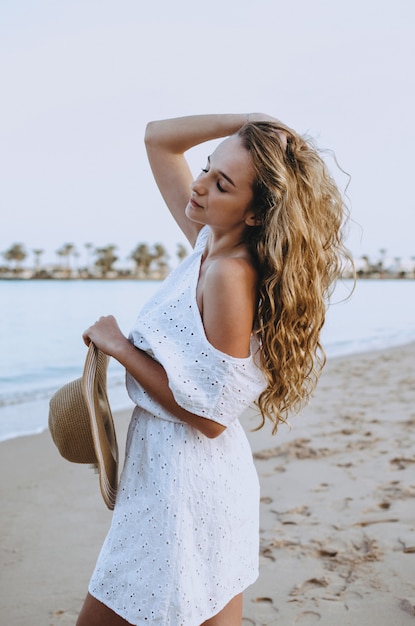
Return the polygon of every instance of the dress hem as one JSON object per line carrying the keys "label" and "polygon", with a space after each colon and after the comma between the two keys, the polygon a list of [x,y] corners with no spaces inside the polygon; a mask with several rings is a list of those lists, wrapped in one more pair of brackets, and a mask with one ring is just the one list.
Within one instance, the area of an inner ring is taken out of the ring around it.
{"label": "dress hem", "polygon": [[[210,613],[200,617],[197,623],[183,622],[179,623],[175,622],[163,622],[163,625],[168,626],[200,626],[207,620],[212,618],[225,608],[228,603],[236,596],[242,593],[252,585],[255,583],[259,576],[259,572],[256,573],[249,582],[244,583],[240,588],[233,593],[233,595],[222,602],[218,603],[220,607],[214,613]],[[147,618],[142,618],[138,621],[128,621],[128,617],[120,612],[113,606],[111,606],[111,603],[100,598],[95,592],[88,588],[88,593],[98,601],[111,610],[117,615],[128,622],[132,626],[141,626],[144,624],[150,624],[155,621],[161,624],[160,618],[156,618],[156,620],[152,620]]]}

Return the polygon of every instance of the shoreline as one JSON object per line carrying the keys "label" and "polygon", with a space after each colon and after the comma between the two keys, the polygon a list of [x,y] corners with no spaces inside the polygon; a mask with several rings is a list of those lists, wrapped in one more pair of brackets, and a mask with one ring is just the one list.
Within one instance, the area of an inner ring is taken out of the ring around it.
{"label": "shoreline", "polygon": [[[413,513],[415,452],[415,343],[380,350],[329,358],[312,401],[298,416],[291,417],[292,430],[282,425],[273,439],[268,424],[259,432],[248,431],[258,424],[258,418],[248,411],[242,420],[249,436],[261,484],[261,548],[259,580],[244,593],[244,626],[302,625],[342,626],[372,622],[380,626],[413,624],[415,613],[415,522]],[[54,626],[74,624],[87,589],[89,578],[111,518],[100,496],[97,477],[87,466],[72,464],[59,457],[47,430],[40,434],[19,437],[0,442],[2,470],[1,585],[3,592],[3,620],[15,626],[30,626],[34,623]],[[114,412],[120,451],[122,456],[131,410]]]}

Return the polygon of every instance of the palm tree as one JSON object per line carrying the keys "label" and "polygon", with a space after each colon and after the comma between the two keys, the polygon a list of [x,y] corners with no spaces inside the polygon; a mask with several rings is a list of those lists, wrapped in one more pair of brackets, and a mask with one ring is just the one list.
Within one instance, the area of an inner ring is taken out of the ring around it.
{"label": "palm tree", "polygon": [[385,266],[385,260],[387,251],[385,248],[381,248],[379,251],[380,255],[380,259],[378,263],[378,269],[381,278],[383,277]]}
{"label": "palm tree", "polygon": [[178,243],[177,246],[176,253],[177,259],[178,257],[179,262],[183,261],[186,257],[188,253],[187,254],[187,250],[185,247],[182,243]]}
{"label": "palm tree", "polygon": [[164,245],[160,243],[155,243],[154,248],[153,259],[156,265],[158,274],[157,278],[163,278],[167,275],[169,268],[168,263],[169,255]]}
{"label": "palm tree", "polygon": [[39,276],[39,275],[41,271],[41,257],[44,253],[44,249],[33,249],[32,251],[35,258],[34,263],[34,276]]}
{"label": "palm tree", "polygon": [[92,253],[94,246],[92,243],[89,242],[84,244],[84,246],[87,252],[86,269],[88,276],[91,272],[91,259]]}
{"label": "palm tree", "polygon": [[370,276],[373,270],[373,266],[370,261],[370,259],[368,255],[362,255],[362,257],[361,257],[365,264],[365,265],[362,271],[363,275],[368,276]]}
{"label": "palm tree", "polygon": [[148,278],[150,273],[150,267],[154,257],[149,248],[148,244],[144,243],[139,243],[130,255],[129,258],[133,260],[136,266],[136,273],[139,278]]}
{"label": "palm tree", "polygon": [[113,268],[114,263],[119,259],[114,253],[117,247],[118,246],[112,245],[108,245],[108,246],[101,248],[96,249],[95,253],[98,257],[96,261],[95,260],[95,265],[100,268],[102,276],[104,279],[107,275]]}
{"label": "palm tree", "polygon": [[24,245],[20,243],[16,243],[11,246],[7,251],[3,253],[3,257],[8,261],[14,262],[15,264],[14,272],[17,274],[21,271],[21,263],[26,259],[27,255]]}
{"label": "palm tree", "polygon": [[70,265],[70,259],[71,255],[75,254],[76,249],[75,248],[74,244],[69,243],[65,243],[61,248],[56,251],[57,255],[61,257],[66,257],[66,264],[65,271],[67,276],[69,277],[71,272]]}

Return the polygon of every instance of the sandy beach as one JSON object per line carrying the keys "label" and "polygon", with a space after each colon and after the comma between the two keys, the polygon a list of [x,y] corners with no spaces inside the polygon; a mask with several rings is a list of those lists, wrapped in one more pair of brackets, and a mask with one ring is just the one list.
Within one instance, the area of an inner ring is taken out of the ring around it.
{"label": "sandy beach", "polygon": [[[415,344],[331,361],[327,365],[311,404],[291,420],[292,430],[283,425],[275,438],[270,436],[270,427],[248,433],[261,482],[261,538],[260,579],[245,593],[243,626],[301,625],[342,626],[351,625],[408,626],[415,622]],[[1,483],[1,623],[11,626],[60,626],[73,625],[87,589],[88,580],[111,518],[101,499],[96,475],[88,468],[63,461],[46,432],[40,435],[20,438],[0,443]],[[124,446],[129,411],[115,415],[120,449]],[[248,432],[258,419],[248,411],[243,420]]]}

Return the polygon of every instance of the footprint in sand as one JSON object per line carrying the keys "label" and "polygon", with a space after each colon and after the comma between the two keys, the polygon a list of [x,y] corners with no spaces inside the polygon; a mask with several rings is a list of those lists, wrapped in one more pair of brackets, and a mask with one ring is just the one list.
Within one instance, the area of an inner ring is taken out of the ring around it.
{"label": "footprint in sand", "polygon": [[301,613],[295,618],[295,624],[306,624],[307,626],[310,624],[314,624],[320,621],[322,615],[318,613],[313,611],[305,611]]}
{"label": "footprint in sand", "polygon": [[255,624],[260,625],[267,625],[271,626],[277,624],[276,617],[278,610],[274,605],[273,599],[269,597],[258,597],[252,600],[255,606],[254,609]]}
{"label": "footprint in sand", "polygon": [[368,507],[361,512],[364,514],[371,513],[375,513],[379,512],[379,509],[385,510],[389,510],[391,507],[391,502],[385,500],[372,505]]}
{"label": "footprint in sand", "polygon": [[391,507],[391,503],[387,501],[383,501],[378,504],[379,508],[386,510],[390,508]]}
{"label": "footprint in sand", "polygon": [[415,598],[406,598],[408,599],[404,599],[400,600],[399,605],[401,609],[412,616],[414,616],[415,614]]}
{"label": "footprint in sand", "polygon": [[415,463],[415,457],[396,457],[390,461],[390,463],[393,467],[395,469],[400,470],[404,470],[408,468],[410,466]]}
{"label": "footprint in sand", "polygon": [[50,616],[51,616],[50,626],[72,626],[76,621],[78,614],[67,610],[58,609],[51,612]]}
{"label": "footprint in sand", "polygon": [[312,578],[307,580],[303,583],[297,586],[290,592],[289,596],[296,596],[302,594],[306,591],[313,588],[323,587],[327,587],[330,582],[325,576],[320,578]]}
{"label": "footprint in sand", "polygon": [[362,606],[363,596],[361,593],[354,591],[346,591],[342,596],[345,608],[348,610]]}

